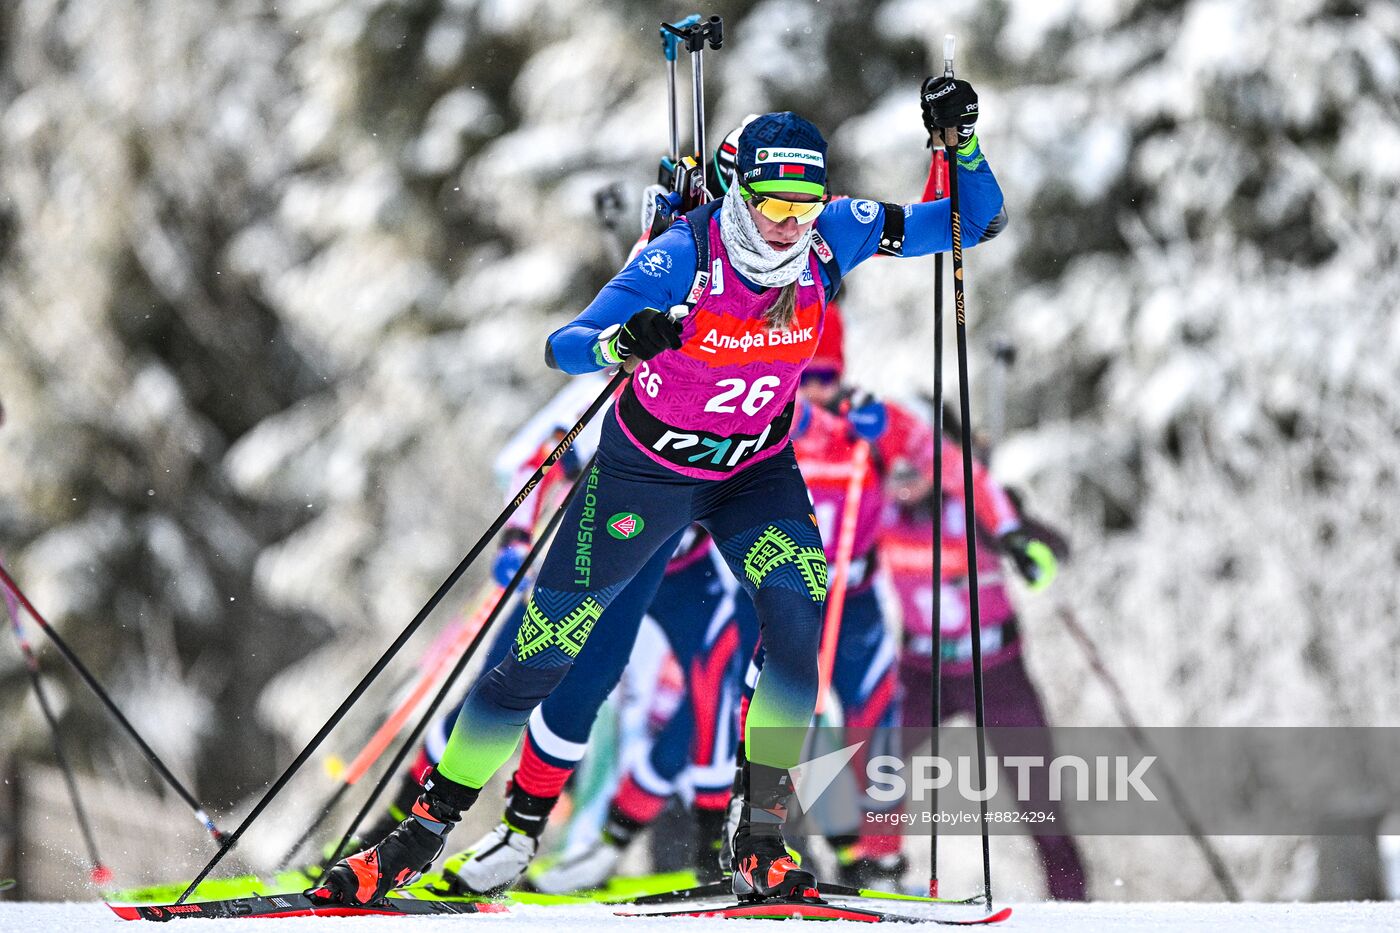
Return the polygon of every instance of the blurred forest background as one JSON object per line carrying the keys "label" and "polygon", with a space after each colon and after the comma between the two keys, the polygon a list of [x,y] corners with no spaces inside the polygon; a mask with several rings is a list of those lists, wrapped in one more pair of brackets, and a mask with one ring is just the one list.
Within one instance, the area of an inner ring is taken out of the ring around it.
{"label": "blurred forest background", "polygon": [[[634,199],[667,141],[657,24],[695,7],[635,0],[11,0],[0,6],[0,552],[31,598],[98,673],[161,754],[223,815],[272,779],[447,573],[500,506],[489,467],[501,441],[563,383],[543,362],[542,338],[583,306],[613,268],[591,204],[598,187],[621,180]],[[796,108],[827,130],[836,185],[884,201],[916,199],[928,164],[915,94],[948,32],[959,34],[959,71],[982,92],[982,144],[1006,192],[1011,228],[968,258],[974,400],[987,398],[994,338],[1019,347],[995,472],[1024,489],[1035,511],[1071,532],[1077,559],[1048,594],[1023,599],[1031,664],[1060,725],[1116,724],[1112,706],[1055,617],[1061,603],[1079,614],[1148,725],[1389,725],[1400,700],[1400,475],[1400,4],[1384,0],[739,0],[701,5],[726,17],[726,48],[706,57],[712,139],[750,112]],[[882,264],[852,277],[846,305],[852,377],[895,398],[930,390],[932,261]],[[1185,840],[1086,839],[1094,896],[1152,899],[1219,896]],[[44,659],[79,768],[136,787],[156,781],[49,649]],[[1220,840],[1249,898],[1305,897],[1321,871],[1313,841]],[[47,741],[14,651],[0,649],[0,751],[45,758]],[[998,840],[1026,897],[1036,888],[1015,840]],[[328,787],[314,767],[297,784],[307,801]]]}

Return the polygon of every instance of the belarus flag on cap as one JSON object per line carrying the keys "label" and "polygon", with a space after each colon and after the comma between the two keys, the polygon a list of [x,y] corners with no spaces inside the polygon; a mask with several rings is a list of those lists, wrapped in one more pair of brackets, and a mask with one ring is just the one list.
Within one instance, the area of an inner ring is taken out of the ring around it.
{"label": "belarus flag on cap", "polygon": [[791,164],[783,164],[779,166],[779,178],[792,177],[803,177],[805,173],[803,166]]}

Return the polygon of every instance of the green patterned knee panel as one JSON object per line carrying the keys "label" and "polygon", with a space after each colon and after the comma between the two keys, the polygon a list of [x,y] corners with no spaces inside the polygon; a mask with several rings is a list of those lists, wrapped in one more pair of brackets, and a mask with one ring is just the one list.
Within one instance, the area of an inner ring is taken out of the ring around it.
{"label": "green patterned knee panel", "polygon": [[822,548],[797,545],[794,539],[777,527],[769,526],[762,532],[744,557],[744,571],[749,581],[757,588],[775,571],[791,564],[798,572],[810,598],[815,602],[825,601],[827,582],[827,564]]}

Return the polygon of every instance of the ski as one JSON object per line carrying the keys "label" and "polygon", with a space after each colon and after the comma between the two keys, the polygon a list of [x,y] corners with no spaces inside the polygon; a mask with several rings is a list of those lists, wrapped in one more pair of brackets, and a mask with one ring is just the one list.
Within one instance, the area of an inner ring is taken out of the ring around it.
{"label": "ski", "polygon": [[701,907],[671,911],[647,912],[618,911],[614,914],[621,917],[680,917],[738,919],[765,919],[840,920],[871,923],[884,922],[962,926],[993,924],[1003,922],[1012,915],[1011,908],[1005,907],[989,915],[966,919],[924,917],[891,913],[846,905],[818,901],[786,900],[772,900],[757,902]]}
{"label": "ski", "polygon": [[164,922],[172,919],[199,918],[221,919],[230,918],[280,918],[302,916],[390,916],[501,913],[509,909],[503,904],[438,900],[425,900],[394,896],[363,906],[351,906],[318,902],[301,893],[286,893],[265,896],[260,895],[182,904],[107,904],[122,919]]}
{"label": "ski", "polygon": [[725,898],[732,894],[730,881],[726,879],[721,881],[636,897],[629,902],[634,906],[654,906],[707,898]]}
{"label": "ski", "polygon": [[[965,898],[939,898],[860,888],[826,882],[818,882],[818,890],[823,897],[846,898],[860,898],[882,900],[895,900],[916,903],[954,905],[971,905],[983,903],[980,894]],[[629,903],[635,906],[655,906],[708,898],[727,898],[731,893],[730,881],[725,881],[632,898]]]}
{"label": "ski", "polygon": [[[521,881],[522,887],[508,889],[496,895],[476,895],[464,891],[441,873],[426,874],[412,885],[404,889],[413,896],[483,901],[490,900],[537,906],[593,904],[597,903],[618,905],[643,903],[662,904],[688,899],[686,892],[698,890],[706,897],[727,897],[731,890],[727,881],[714,886],[686,887],[677,889],[677,885],[695,886],[696,878],[691,870],[643,875],[620,876],[610,879],[604,887],[559,894],[543,893],[530,889],[528,880]],[[678,898],[671,896],[678,893],[682,895]]]}
{"label": "ski", "polygon": [[402,890],[402,896],[453,903],[470,903],[545,906],[570,905],[576,906],[598,903],[595,898],[566,894],[550,894],[521,890],[511,889],[495,894],[473,894],[464,892],[440,875],[425,876],[418,882]]}
{"label": "ski", "polygon": [[818,888],[823,895],[843,897],[855,897],[880,900],[889,900],[916,903],[952,905],[977,905],[985,903],[983,895],[979,894],[961,898],[934,897],[873,889],[857,889],[839,885],[830,885],[819,882]]}

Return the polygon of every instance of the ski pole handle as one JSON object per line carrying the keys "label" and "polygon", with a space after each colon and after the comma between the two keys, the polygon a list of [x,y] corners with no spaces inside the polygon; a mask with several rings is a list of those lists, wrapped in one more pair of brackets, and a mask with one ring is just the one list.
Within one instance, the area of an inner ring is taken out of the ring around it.
{"label": "ski pole handle", "polygon": [[[950,33],[945,35],[943,52],[944,68],[944,76],[950,80],[955,77],[954,63],[956,44],[956,36]],[[948,130],[943,133],[945,144]],[[947,169],[945,164],[944,171],[946,175]]]}
{"label": "ski pole handle", "polygon": [[723,20],[719,15],[713,15],[702,23],[701,15],[697,13],[674,24],[662,23],[660,27],[663,41],[663,52],[669,60],[675,60],[679,45],[683,40],[689,52],[699,52],[707,43],[712,50],[721,49],[723,42]]}
{"label": "ski pole handle", "polygon": [[[954,57],[956,45],[956,36],[950,33],[945,35],[944,42],[944,77],[950,80],[954,78]],[[948,161],[952,161],[953,157],[952,153],[956,150],[958,143],[957,127],[942,130],[940,134],[941,140],[948,151]]]}
{"label": "ski pole handle", "polygon": [[662,42],[663,55],[667,61],[673,62],[677,59],[679,46],[682,41],[686,40],[689,28],[700,23],[701,17],[700,13],[695,13],[672,24],[664,23],[660,24],[659,31]]}

